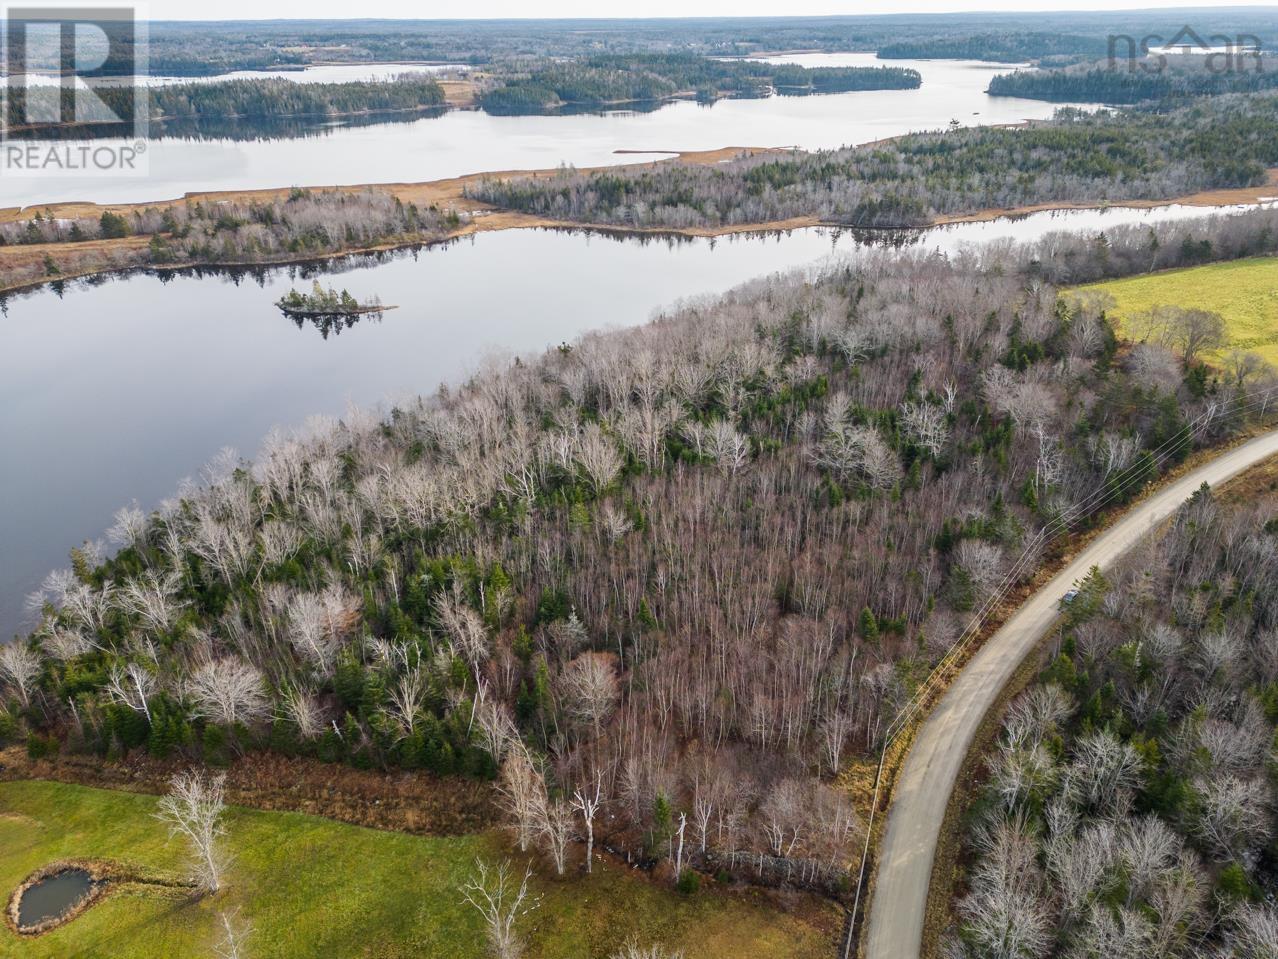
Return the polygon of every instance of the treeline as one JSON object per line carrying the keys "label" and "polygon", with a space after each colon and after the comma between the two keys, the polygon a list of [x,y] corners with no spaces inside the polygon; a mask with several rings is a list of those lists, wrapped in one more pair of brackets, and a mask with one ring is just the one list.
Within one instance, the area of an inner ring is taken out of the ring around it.
{"label": "treeline", "polygon": [[[776,93],[791,95],[869,90],[918,88],[921,81],[917,71],[890,67],[820,68],[765,64],[755,61],[719,61],[695,55],[612,55],[590,57],[578,62],[511,63],[497,69],[479,85],[478,102],[487,112],[506,115],[536,113],[568,106],[599,106],[615,103],[655,103],[684,92],[708,101],[727,96],[760,97]],[[246,119],[255,122],[246,130],[231,130],[232,137],[269,136],[276,131],[266,125],[298,118],[352,117],[370,114],[411,113],[441,109],[446,103],[443,87],[430,76],[406,74],[389,81],[364,81],[324,84],[296,83],[284,78],[245,79],[157,86],[140,91],[141,101],[162,133],[167,125],[175,135],[193,131],[198,134],[219,121]],[[132,122],[140,94],[130,86],[97,87],[98,100],[76,109],[73,91],[41,87],[31,96],[62,96],[64,116],[79,115],[78,124],[64,128],[65,136],[116,135],[115,120]],[[19,86],[10,91],[7,118],[11,129],[21,132],[27,115],[27,88]]]}
{"label": "treeline", "polygon": [[[232,263],[266,263],[321,256],[374,246],[428,242],[446,238],[463,224],[464,218],[453,209],[421,208],[379,191],[315,191],[296,189],[285,200],[201,200],[125,213],[106,211],[96,218],[52,218],[39,212],[23,223],[0,224],[0,247],[12,245],[55,244],[45,255],[43,263],[8,269],[0,277],[0,287],[69,275],[142,266]],[[82,245],[86,241],[102,239],[127,241],[136,237],[148,240],[111,246]]]}
{"label": "treeline", "polygon": [[877,55],[880,59],[967,59],[1011,63],[1054,57],[1086,55],[1093,58],[1107,55],[1108,41],[1103,37],[1041,32],[1010,32],[960,36],[944,36],[886,43],[879,48]]}
{"label": "treeline", "polygon": [[1096,234],[1063,231],[1048,233],[1034,242],[999,249],[997,244],[980,256],[989,269],[1020,270],[1054,283],[1073,285],[1136,274],[1201,265],[1205,263],[1278,254],[1278,209],[1264,208],[1241,214],[1219,214],[1190,220],[1147,225],[1131,224],[1114,227]]}
{"label": "treeline", "polygon": [[832,93],[865,90],[883,90],[916,89],[921,86],[921,75],[911,68],[887,67],[804,67],[796,65],[777,64],[772,66],[770,72],[772,85],[781,95],[802,95],[808,93]]}
{"label": "treeline", "polygon": [[152,49],[149,53],[147,65],[151,75],[169,77],[195,77],[212,76],[244,70],[267,71],[291,68],[304,68],[308,60],[300,52],[274,48],[262,49],[260,45],[256,48],[241,47],[233,51],[219,51],[211,55],[195,46],[185,52],[177,50],[162,52]]}
{"label": "treeline", "polygon": [[982,259],[869,253],[819,274],[762,280],[721,299],[689,303],[642,328],[588,336],[538,357],[489,366],[459,388],[269,439],[255,463],[227,455],[152,514],[125,508],[111,532],[115,556],[89,543],[32,598],[34,633],[0,652],[6,701],[0,732],[35,753],[65,749],[115,757],[136,750],[215,762],[264,747],[365,766],[493,776],[519,845],[544,845],[561,872],[570,838],[597,832],[638,857],[838,890],[862,826],[829,776],[873,747],[897,709],[993,589],[1033,532],[1123,470],[1125,499],[1168,464],[1153,452],[1171,440],[1180,455],[1246,427],[1245,400],[1274,382],[1262,366],[1220,376],[1154,342],[1122,352],[1097,302],[1068,302],[1006,247]]}
{"label": "treeline", "polygon": [[1251,55],[1236,55],[1237,64],[1229,69],[1222,68],[1224,54],[1216,55],[1218,64],[1212,67],[1212,57],[1173,55],[1165,58],[1161,67],[1157,61],[1139,60],[1132,63],[1122,59],[1113,65],[1094,65],[1084,68],[1018,71],[992,78],[987,92],[996,96],[1011,96],[1057,102],[1077,102],[1128,104],[1203,96],[1264,91],[1278,87],[1278,63]]}
{"label": "treeline", "polygon": [[667,163],[586,173],[566,169],[551,177],[483,181],[468,189],[469,195],[497,206],[555,219],[638,228],[686,228],[774,222],[799,217],[818,217],[824,222],[861,227],[909,227],[927,224],[940,215],[1050,202],[1085,202],[1169,198],[1205,189],[1245,186],[1264,182],[1265,169],[1278,163],[1278,97],[1219,97],[1208,111],[1189,107],[1162,114],[1139,112],[1090,114],[1062,109],[1054,121],[1021,128],[971,128],[905,136],[886,143],[829,151],[749,156],[712,167]]}
{"label": "treeline", "polygon": [[914,89],[921,84],[918,72],[899,68],[808,68],[792,65],[775,65],[745,60],[719,60],[687,54],[598,55],[567,63],[540,63],[521,73],[516,68],[513,76],[503,75],[500,84],[480,94],[479,102],[487,112],[507,114],[542,111],[566,105],[599,105],[668,99],[678,93],[692,93],[705,102],[726,96],[759,97],[771,94],[831,93],[855,90]]}
{"label": "treeline", "polygon": [[264,118],[281,117],[332,116],[376,112],[412,111],[442,106],[445,101],[443,89],[433,78],[419,74],[404,74],[390,81],[367,81],[325,84],[296,83],[285,79],[247,79],[209,83],[170,85],[147,88],[152,117],[170,119]]}
{"label": "treeline", "polygon": [[[125,122],[133,122],[138,95],[147,108],[151,119],[185,121],[343,116],[369,113],[418,111],[441,107],[445,101],[443,89],[433,78],[416,74],[406,74],[390,81],[367,81],[325,84],[305,84],[279,78],[229,80],[213,83],[191,83],[150,87],[138,92],[131,86],[105,86],[95,89],[96,96],[111,113],[102,113],[98,103],[91,104],[98,113],[83,117],[86,123],[102,123],[114,116]],[[8,102],[8,119],[13,128],[24,125],[26,114],[26,87],[10,88]],[[74,91],[62,91],[65,116],[75,116]]]}
{"label": "treeline", "polygon": [[[340,117],[321,115],[290,117],[219,118],[154,120],[149,123],[148,139],[210,139],[240,141],[267,141],[285,139],[316,139],[332,135],[335,129],[348,129],[399,122],[413,122],[422,118],[444,115],[447,105],[403,112],[346,114]],[[50,127],[11,129],[8,134],[15,140],[68,140],[79,141],[100,138],[119,138],[122,128],[117,121]]]}
{"label": "treeline", "polygon": [[972,859],[949,956],[977,959],[1071,956],[1262,959],[1278,951],[1278,914],[1272,894],[1278,883],[1278,792],[1275,788],[1275,736],[1278,723],[1278,505],[1271,491],[1241,503],[1202,488],[1169,525],[1110,574],[1093,573],[1064,611],[1065,625],[1041,680],[1009,709],[967,837]]}
{"label": "treeline", "polygon": [[[1089,55],[1103,57],[1108,35],[1172,37],[1185,23],[1182,13],[1142,10],[1021,13],[971,13],[924,17],[907,15],[606,20],[273,21],[198,23],[152,23],[149,36],[152,72],[200,74],[321,62],[395,62],[429,60],[487,65],[518,57],[580,58],[603,53],[657,53],[675,51],[711,56],[729,56],[781,50],[875,51],[901,44],[966,44],[976,37],[996,38],[982,56],[1004,53],[1011,62],[1064,36],[1061,46],[1082,45],[1081,37],[1098,46]],[[1195,10],[1192,25],[1202,36],[1254,34],[1269,48],[1277,39],[1273,17],[1265,11],[1231,8]],[[1018,37],[1034,37],[1038,48]]]}

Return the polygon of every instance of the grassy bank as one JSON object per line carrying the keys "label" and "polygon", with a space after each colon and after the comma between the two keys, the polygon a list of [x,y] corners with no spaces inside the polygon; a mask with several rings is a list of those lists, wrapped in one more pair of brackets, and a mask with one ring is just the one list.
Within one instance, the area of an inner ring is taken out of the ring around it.
{"label": "grassy bank", "polygon": [[1108,293],[1116,303],[1110,314],[1117,319],[1120,327],[1133,316],[1163,304],[1218,312],[1225,320],[1227,335],[1225,350],[1238,349],[1256,353],[1268,362],[1278,364],[1278,259],[1261,257],[1103,282],[1080,288]]}
{"label": "grassy bank", "polygon": [[[456,889],[466,879],[476,854],[495,859],[503,853],[498,839],[488,836],[433,838],[364,829],[310,816],[233,808],[228,815],[228,849],[235,856],[226,890],[211,900],[192,902],[162,891],[122,891],[109,897],[72,922],[35,940],[22,940],[0,927],[0,957],[110,957],[116,959],[211,956],[217,911],[237,908],[254,929],[248,945],[254,959],[278,957],[483,957],[486,953],[478,917],[460,902]],[[718,956],[803,957],[827,955],[841,919],[836,907],[803,898],[782,912],[761,893],[731,893],[706,889],[688,898],[612,863],[598,863],[594,876],[558,881],[539,878],[542,907],[524,921],[530,959],[606,956],[631,937],[684,949],[689,959]],[[130,863],[165,875],[183,869],[183,850],[152,817],[154,797],[47,782],[0,782],[0,892],[5,898],[29,872],[50,861],[66,858],[98,858]]]}

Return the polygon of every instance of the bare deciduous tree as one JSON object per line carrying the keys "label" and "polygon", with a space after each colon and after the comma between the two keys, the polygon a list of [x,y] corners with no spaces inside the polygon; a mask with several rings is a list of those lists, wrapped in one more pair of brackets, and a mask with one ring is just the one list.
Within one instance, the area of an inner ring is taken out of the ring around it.
{"label": "bare deciduous tree", "polygon": [[558,799],[551,799],[546,802],[542,827],[542,836],[558,876],[563,876],[566,869],[568,847],[574,837],[572,807],[565,801]]}
{"label": "bare deciduous tree", "polygon": [[193,877],[199,889],[208,893],[219,892],[225,865],[220,840],[226,831],[221,821],[224,810],[224,774],[208,779],[202,772],[188,771],[171,777],[169,793],[160,799],[155,817],[168,826],[170,838],[181,834],[187,841],[193,858]]}
{"label": "bare deciduous tree", "polygon": [[148,701],[156,692],[157,684],[154,676],[142,664],[135,662],[128,662],[122,670],[119,666],[114,666],[110,669],[105,690],[111,701],[145,715],[149,723],[151,718]]}
{"label": "bare deciduous tree", "polygon": [[230,912],[222,911],[218,913],[218,923],[222,930],[222,937],[215,947],[215,952],[219,959],[248,959],[244,943],[252,932],[251,927],[239,920],[240,907]]}
{"label": "bare deciduous tree", "polygon": [[122,508],[114,514],[114,525],[108,530],[107,538],[114,544],[123,548],[130,548],[140,543],[145,535],[147,522],[145,513],[135,503],[131,506]]}
{"label": "bare deciduous tree", "polygon": [[823,757],[831,774],[836,774],[841,770],[843,752],[854,727],[854,718],[847,710],[836,709],[823,719],[819,727],[819,732]]}
{"label": "bare deciduous tree", "polygon": [[1263,846],[1272,834],[1270,811],[1273,806],[1272,791],[1262,779],[1243,780],[1228,773],[1195,782],[1195,789],[1200,798],[1200,808],[1195,825],[1197,831],[1220,862],[1240,859],[1249,852]]}
{"label": "bare deciduous tree", "polygon": [[813,452],[813,460],[817,465],[830,471],[845,481],[860,477],[873,488],[882,489],[890,487],[900,476],[900,463],[896,456],[873,427],[855,427],[839,424],[830,430]]}
{"label": "bare deciduous tree", "polygon": [[670,951],[658,945],[643,947],[634,942],[629,942],[620,950],[612,954],[611,959],[683,959],[684,953],[680,951]]}
{"label": "bare deciduous tree", "polygon": [[399,676],[388,692],[389,710],[399,728],[401,736],[406,737],[412,733],[419,712],[426,698],[427,688],[426,676],[420,667],[415,666],[408,669]]}
{"label": "bare deciduous tree", "polygon": [[1199,309],[1167,305],[1157,307],[1133,319],[1133,328],[1143,332],[1145,338],[1160,341],[1180,351],[1186,365],[1192,365],[1202,352],[1219,348],[1225,341],[1226,328],[1223,318],[1217,313]]}
{"label": "bare deciduous tree", "polygon": [[228,656],[214,660],[206,660],[193,670],[185,687],[186,692],[194,702],[199,714],[215,722],[228,726],[251,723],[268,715],[271,708],[262,672],[255,666],[237,657]]}
{"label": "bare deciduous tree", "polygon": [[522,946],[516,934],[515,925],[518,920],[538,907],[541,899],[530,894],[529,885],[532,873],[531,866],[527,866],[521,881],[516,885],[509,860],[503,860],[495,869],[477,858],[474,873],[461,890],[464,901],[476,909],[484,920],[489,946],[495,959],[518,959],[522,952]]}
{"label": "bare deciduous tree", "polygon": [[478,612],[463,602],[460,597],[441,594],[437,599],[435,605],[436,614],[446,634],[458,652],[467,661],[478,682],[480,667],[490,656],[489,636],[482,618]]}
{"label": "bare deciduous tree", "polygon": [[128,581],[116,592],[116,600],[122,610],[140,619],[144,628],[155,633],[166,632],[172,628],[180,612],[187,604],[179,599],[180,577],[176,572],[158,573],[148,570],[138,578]]}
{"label": "bare deciduous tree", "polygon": [[24,707],[30,706],[30,694],[42,668],[42,661],[38,652],[23,642],[16,641],[0,645],[0,677],[4,678],[7,685],[16,691],[19,699]]}
{"label": "bare deciduous tree", "polygon": [[915,444],[935,459],[940,457],[944,451],[950,432],[944,411],[939,407],[924,403],[913,403],[907,402],[901,406],[901,423],[907,437]]}
{"label": "bare deciduous tree", "polygon": [[324,710],[314,695],[304,689],[290,688],[285,693],[283,700],[284,713],[296,728],[300,737],[304,740],[313,740],[321,734],[325,727]]}
{"label": "bare deciduous tree", "polygon": [[1002,548],[995,544],[983,540],[965,539],[959,545],[957,552],[957,563],[967,574],[977,592],[978,602],[992,595],[1002,580],[1004,560]]}
{"label": "bare deciduous tree", "polygon": [[316,674],[323,678],[331,675],[344,640],[353,625],[356,613],[352,600],[339,590],[330,590],[323,594],[304,592],[293,597],[288,606],[288,638],[300,656],[314,667]]}
{"label": "bare deciduous tree", "polygon": [[86,654],[95,648],[95,644],[78,628],[53,625],[44,632],[40,639],[43,650],[51,657],[61,662],[66,662]]}
{"label": "bare deciduous tree", "polygon": [[531,759],[522,747],[509,752],[502,766],[497,788],[503,806],[511,820],[521,852],[526,852],[543,829],[546,819],[547,798],[544,777],[534,766]]}
{"label": "bare deciduous tree", "polygon": [[575,457],[576,462],[597,495],[603,492],[618,476],[624,463],[622,456],[615,446],[603,433],[597,423],[590,423],[578,439]]}
{"label": "bare deciduous tree", "polygon": [[477,696],[475,719],[486,749],[496,763],[501,764],[511,748],[516,747],[519,742],[519,734],[509,707],[491,696]]}
{"label": "bare deciduous tree", "polygon": [[1231,959],[1273,959],[1278,941],[1278,911],[1272,903],[1262,904],[1248,904],[1241,905],[1231,917],[1230,926],[1227,936]]}
{"label": "bare deciduous tree", "polygon": [[580,813],[586,840],[585,862],[586,872],[591,874],[592,870],[595,819],[602,804],[602,774],[596,774],[593,792],[588,788],[577,787],[574,791],[571,803],[573,809]]}
{"label": "bare deciduous tree", "polygon": [[620,691],[612,654],[588,652],[579,656],[568,664],[559,678],[567,708],[571,715],[591,724],[596,740],[600,734],[601,724],[609,717],[619,701]]}

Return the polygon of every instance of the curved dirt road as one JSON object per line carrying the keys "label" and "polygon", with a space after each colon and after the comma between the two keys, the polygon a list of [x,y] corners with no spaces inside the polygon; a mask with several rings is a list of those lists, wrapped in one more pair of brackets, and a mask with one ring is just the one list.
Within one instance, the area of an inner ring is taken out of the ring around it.
{"label": "curved dirt road", "polygon": [[1095,539],[1070,564],[1031,597],[983,647],[961,673],[917,733],[897,783],[879,856],[864,945],[864,959],[920,959],[929,886],[937,843],[952,790],[983,719],[1026,656],[1056,620],[1061,595],[1094,566],[1108,567],[1155,525],[1169,516],[1204,482],[1216,485],[1278,452],[1278,432],[1270,432],[1245,443],[1188,474],[1134,508],[1126,517]]}

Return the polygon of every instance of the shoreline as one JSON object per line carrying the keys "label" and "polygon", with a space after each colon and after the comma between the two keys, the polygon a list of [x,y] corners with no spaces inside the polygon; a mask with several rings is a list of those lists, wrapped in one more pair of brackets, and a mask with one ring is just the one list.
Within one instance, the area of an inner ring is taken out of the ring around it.
{"label": "shoreline", "polygon": [[[157,125],[188,123],[224,123],[234,121],[312,120],[316,121],[356,119],[366,117],[392,117],[436,111],[446,112],[451,106],[446,100],[436,104],[422,104],[410,107],[342,111],[327,113],[284,113],[267,116],[251,114],[228,114],[212,116],[157,115],[149,118],[149,122]],[[117,125],[122,128],[121,135],[129,128],[129,123],[125,121],[103,123],[95,121],[69,121],[60,126],[71,128],[88,128]],[[29,125],[10,127],[8,133],[27,133],[36,128]],[[49,141],[31,140],[18,142],[44,143]]]}
{"label": "shoreline", "polygon": [[948,214],[937,218],[932,225],[985,221],[1002,217],[1023,216],[1041,212],[1083,210],[1094,210],[1118,208],[1147,209],[1174,205],[1204,207],[1259,204],[1278,199],[1278,167],[1266,170],[1266,182],[1257,186],[1208,190],[1169,199],[1140,199],[1097,202],[1048,202],[1013,208],[990,208],[966,214]]}
{"label": "shoreline", "polygon": [[[852,228],[809,215],[773,221],[702,227],[639,227],[561,220],[497,208],[464,196],[467,187],[486,179],[555,176],[556,169],[486,171],[423,182],[310,186],[310,191],[357,193],[371,190],[386,193],[407,203],[455,210],[471,219],[445,236],[428,239],[406,236],[328,253],[273,257],[251,261],[194,260],[173,264],[107,262],[88,268],[0,283],[0,294],[14,293],[64,281],[141,269],[165,270],[269,267],[333,261],[341,257],[444,244],[481,233],[515,229],[552,229],[589,231],[618,236],[666,236],[704,239],[746,234],[781,232],[814,227]],[[917,230],[952,224],[980,222],[1044,212],[1122,208],[1147,209],[1175,205],[1204,207],[1254,205],[1278,198],[1278,168],[1270,168],[1264,184],[1250,187],[1204,191],[1179,197],[1086,202],[1048,202],[1012,208],[986,208],[966,213],[940,215]],[[37,212],[57,218],[96,218],[109,211],[126,216],[145,210],[159,211],[189,203],[251,202],[287,199],[293,186],[250,190],[194,192],[175,199],[142,203],[104,204],[74,200],[45,205],[0,208],[0,222],[24,222]],[[138,251],[149,243],[149,235],[135,235],[117,239],[0,246],[0,275],[45,263],[46,255],[56,263],[60,254],[99,252],[104,260]],[[654,156],[651,162],[713,165],[744,155],[792,152],[784,147],[759,148],[731,146],[705,151],[651,150],[617,150],[617,154]],[[578,172],[589,173],[613,169],[609,167],[585,167]]]}

